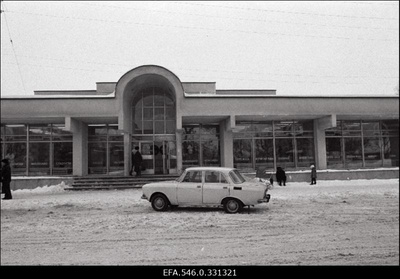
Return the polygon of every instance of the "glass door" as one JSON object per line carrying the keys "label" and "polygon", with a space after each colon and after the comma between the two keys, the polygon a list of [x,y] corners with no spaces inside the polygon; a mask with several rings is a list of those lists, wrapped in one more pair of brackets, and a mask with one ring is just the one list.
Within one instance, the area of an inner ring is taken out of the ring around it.
{"label": "glass door", "polygon": [[142,174],[153,174],[155,173],[154,164],[154,153],[153,142],[148,141],[150,142],[139,142],[139,151],[140,151],[143,158],[142,167]]}

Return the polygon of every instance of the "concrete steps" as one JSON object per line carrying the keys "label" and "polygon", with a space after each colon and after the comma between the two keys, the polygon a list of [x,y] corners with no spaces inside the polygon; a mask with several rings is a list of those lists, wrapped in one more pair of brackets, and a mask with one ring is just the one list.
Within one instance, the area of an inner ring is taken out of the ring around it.
{"label": "concrete steps", "polygon": [[78,177],[74,177],[72,185],[68,190],[99,190],[118,189],[122,189],[141,188],[145,184],[154,182],[175,180],[179,175],[144,175],[140,177],[124,176],[107,176],[103,175],[101,176],[94,176]]}

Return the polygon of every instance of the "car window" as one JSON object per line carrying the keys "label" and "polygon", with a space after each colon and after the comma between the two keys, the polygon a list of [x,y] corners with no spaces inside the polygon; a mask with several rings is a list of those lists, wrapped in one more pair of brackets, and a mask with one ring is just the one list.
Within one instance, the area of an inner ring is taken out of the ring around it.
{"label": "car window", "polygon": [[201,171],[189,171],[185,176],[182,182],[192,182],[196,183],[201,182]]}
{"label": "car window", "polygon": [[245,180],[241,174],[240,174],[238,170],[233,170],[229,172],[229,175],[234,183],[236,184],[240,184],[244,182],[245,182]]}
{"label": "car window", "polygon": [[221,173],[217,171],[206,171],[205,174],[205,183],[227,183],[227,181],[222,173]]}

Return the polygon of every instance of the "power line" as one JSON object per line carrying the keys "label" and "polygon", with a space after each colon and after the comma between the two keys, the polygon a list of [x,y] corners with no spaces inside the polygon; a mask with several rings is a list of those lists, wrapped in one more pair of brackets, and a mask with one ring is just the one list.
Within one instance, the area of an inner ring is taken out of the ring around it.
{"label": "power line", "polygon": [[[8,32],[9,37],[12,48],[16,62],[16,64],[18,68],[21,81],[23,88],[23,89],[26,95],[26,90],[24,81],[23,79],[21,70],[16,53],[14,46],[13,40],[12,39],[11,34],[8,23],[6,16],[5,10],[1,10],[1,12],[4,16],[5,21]],[[4,3],[5,2],[1,1],[3,5],[4,9],[5,8]]]}
{"label": "power line", "polygon": [[144,23],[128,21],[114,20],[109,20],[89,18],[83,18],[67,16],[59,16],[27,12],[7,11],[13,13],[26,14],[36,16],[41,16],[59,19],[62,18],[67,19],[88,21],[101,22],[123,24],[132,24],[144,26],[153,26],[165,28],[167,27],[176,28],[188,29],[193,30],[216,31],[227,32],[236,32],[248,34],[253,34],[268,35],[277,36],[300,37],[330,39],[352,40],[369,41],[376,41],[395,42],[399,42],[399,40],[393,39],[380,39],[352,37],[325,36],[318,35],[304,34],[292,34],[276,32],[269,32],[245,30],[233,29],[214,28],[198,27],[191,26],[173,25],[164,24]]}
{"label": "power line", "polygon": [[[327,75],[323,76],[317,75],[293,74],[283,74],[267,72],[242,71],[222,70],[218,70],[207,68],[208,69],[190,68],[178,68],[181,70],[196,72],[211,72],[218,73],[239,74],[262,75],[283,76],[305,78],[330,78],[353,79],[371,78],[382,79],[398,79],[398,76],[374,76],[350,75],[337,76],[333,75]],[[108,63],[104,62],[97,62],[80,60],[52,58],[39,56],[19,55],[17,56],[22,57],[43,60],[57,61],[64,62],[70,62],[74,63],[79,62],[89,64],[109,66],[126,67],[131,67],[133,64]],[[67,67],[59,67],[65,69],[75,69],[87,71],[91,71],[92,70]],[[6,56],[12,54],[5,53],[1,54]],[[53,67],[57,68],[57,66],[43,66],[46,67]]]}
{"label": "power line", "polygon": [[177,1],[179,2],[173,2],[171,3],[186,5],[191,5],[200,6],[223,8],[231,9],[248,10],[254,11],[269,12],[279,13],[290,14],[296,14],[300,15],[319,16],[329,17],[348,18],[367,19],[380,20],[399,20],[399,18],[376,17],[360,16],[349,16],[345,15],[329,14],[310,13],[304,12],[296,12],[279,10],[271,9],[259,9],[255,8],[237,7],[221,5],[212,5],[196,3],[188,2],[183,2]]}
{"label": "power line", "polygon": [[76,4],[78,4],[102,8],[100,7],[120,9],[126,10],[126,9],[146,11],[153,12],[168,14],[174,14],[190,16],[195,16],[211,18],[217,18],[238,20],[242,21],[259,22],[263,22],[283,24],[296,25],[313,26],[333,28],[342,28],[355,29],[376,30],[391,30],[398,31],[398,28],[373,27],[355,26],[338,25],[326,24],[320,24],[297,22],[284,21],[272,20],[258,19],[246,18],[230,17],[218,15],[213,15],[190,13],[186,13],[170,11],[149,9],[128,7],[124,7],[112,5],[101,5],[89,3],[84,3],[80,2]]}

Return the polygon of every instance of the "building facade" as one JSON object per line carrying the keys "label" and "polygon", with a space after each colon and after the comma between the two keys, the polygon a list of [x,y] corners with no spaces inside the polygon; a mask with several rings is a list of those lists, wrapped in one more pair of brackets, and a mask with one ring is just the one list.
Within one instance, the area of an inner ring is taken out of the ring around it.
{"label": "building facade", "polygon": [[14,175],[73,175],[82,176],[91,174],[128,175],[131,167],[131,150],[138,145],[144,159],[144,174],[175,174],[190,166],[217,166],[234,167],[248,171],[259,169],[275,170],[279,165],[287,170],[309,169],[310,164],[316,164],[318,169],[348,169],[399,167],[399,97],[303,96],[278,96],[275,90],[217,90],[215,82],[181,82],[177,76],[166,68],[154,65],[146,65],[131,69],[116,82],[98,82],[96,90],[74,91],[36,91],[33,97],[1,97],[1,157],[10,159]]}

